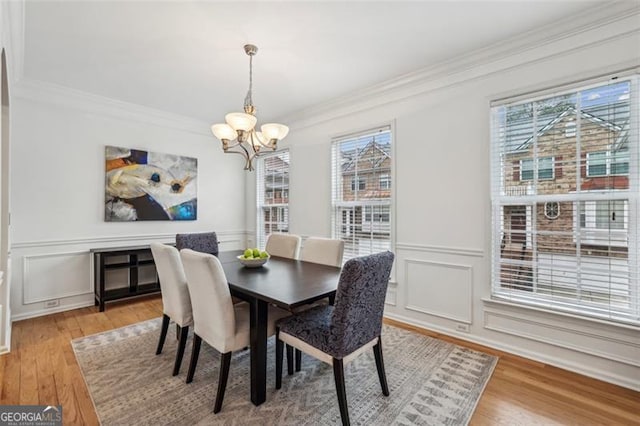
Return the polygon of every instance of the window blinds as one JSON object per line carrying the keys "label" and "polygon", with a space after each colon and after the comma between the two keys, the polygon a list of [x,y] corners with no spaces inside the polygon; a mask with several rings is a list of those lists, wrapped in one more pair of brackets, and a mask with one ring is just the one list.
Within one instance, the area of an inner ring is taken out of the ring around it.
{"label": "window blinds", "polygon": [[257,235],[257,245],[260,249],[264,249],[266,242],[266,237],[273,232],[289,232],[289,211],[288,207],[289,199],[289,150],[284,150],[270,154],[259,156],[257,164]]}
{"label": "window blinds", "polygon": [[640,324],[639,297],[639,163],[639,101],[637,76],[628,76],[546,95],[504,103],[491,109],[492,129],[491,179],[492,183],[492,295],[496,298],[620,322]]}
{"label": "window blinds", "polygon": [[356,257],[391,249],[391,211],[392,189],[391,175],[392,153],[391,147],[392,139],[390,126],[378,128],[334,139],[332,143],[332,211],[333,237],[345,241],[344,261]]}

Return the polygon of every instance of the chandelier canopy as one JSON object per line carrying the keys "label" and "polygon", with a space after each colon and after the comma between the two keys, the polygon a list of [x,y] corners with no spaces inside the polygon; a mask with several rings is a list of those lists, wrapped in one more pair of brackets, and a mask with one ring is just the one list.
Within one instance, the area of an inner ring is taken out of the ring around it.
{"label": "chandelier canopy", "polygon": [[253,171],[252,160],[261,154],[262,149],[276,150],[278,141],[284,139],[290,130],[287,126],[276,123],[266,123],[261,126],[261,131],[255,131],[257,120],[255,115],[256,109],[252,100],[252,60],[258,49],[255,45],[248,44],[243,47],[249,58],[250,71],[249,76],[249,89],[244,101],[244,112],[236,112],[228,113],[225,117],[226,123],[215,124],[210,127],[214,135],[222,142],[222,147],[225,153],[234,153],[242,155],[245,159],[245,170]]}

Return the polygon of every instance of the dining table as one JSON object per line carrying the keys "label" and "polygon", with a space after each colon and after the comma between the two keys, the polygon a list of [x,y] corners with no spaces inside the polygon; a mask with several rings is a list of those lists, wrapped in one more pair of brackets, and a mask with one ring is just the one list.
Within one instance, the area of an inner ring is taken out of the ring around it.
{"label": "dining table", "polygon": [[298,307],[326,298],[334,299],[338,284],[341,268],[299,260],[271,256],[263,266],[253,268],[244,266],[238,258],[244,251],[222,251],[217,255],[223,267],[232,295],[249,303],[250,309],[250,398],[254,405],[261,405],[266,399],[267,343],[268,337],[267,328],[268,310],[269,304],[291,311]]}

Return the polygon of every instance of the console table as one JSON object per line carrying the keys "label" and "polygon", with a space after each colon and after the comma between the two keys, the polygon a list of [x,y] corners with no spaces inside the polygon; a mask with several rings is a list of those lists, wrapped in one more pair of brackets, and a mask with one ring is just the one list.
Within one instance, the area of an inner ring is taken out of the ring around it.
{"label": "console table", "polygon": [[[95,305],[99,307],[100,312],[104,311],[106,302],[156,293],[160,293],[160,286],[155,266],[150,247],[146,246],[138,246],[111,248],[91,249],[90,252],[93,256],[93,264],[95,283]],[[128,269],[128,285],[121,287],[107,290],[105,284],[106,272],[110,270],[117,270]],[[150,265],[154,266],[155,281],[148,283],[139,283],[139,268]],[[124,257],[128,260],[109,264],[108,259],[116,257]]]}

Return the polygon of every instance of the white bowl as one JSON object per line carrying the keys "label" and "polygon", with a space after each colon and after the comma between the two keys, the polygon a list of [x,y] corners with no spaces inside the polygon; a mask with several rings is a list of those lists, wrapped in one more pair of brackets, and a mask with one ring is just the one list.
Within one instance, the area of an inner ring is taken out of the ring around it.
{"label": "white bowl", "polygon": [[246,259],[241,255],[236,257],[240,262],[242,264],[246,267],[251,268],[255,268],[263,266],[267,261],[268,261],[269,257],[264,258],[260,258]]}

